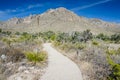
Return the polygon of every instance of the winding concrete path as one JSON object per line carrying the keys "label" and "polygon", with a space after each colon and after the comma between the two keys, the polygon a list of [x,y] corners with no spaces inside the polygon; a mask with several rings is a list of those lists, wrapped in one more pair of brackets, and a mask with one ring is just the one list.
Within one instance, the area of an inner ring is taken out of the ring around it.
{"label": "winding concrete path", "polygon": [[46,72],[41,78],[41,80],[82,80],[81,72],[80,71],[76,64],[66,57],[64,56],[53,48],[52,48],[50,43],[47,43],[43,45],[44,47],[44,51],[45,49],[48,53],[48,66],[46,70]]}

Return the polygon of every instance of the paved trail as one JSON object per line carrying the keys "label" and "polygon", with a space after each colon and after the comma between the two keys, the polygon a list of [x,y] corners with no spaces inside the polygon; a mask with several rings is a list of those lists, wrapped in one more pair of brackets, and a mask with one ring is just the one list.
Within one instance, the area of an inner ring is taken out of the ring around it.
{"label": "paved trail", "polygon": [[45,50],[48,52],[48,69],[47,67],[46,72],[41,78],[41,80],[82,80],[81,72],[80,71],[76,64],[66,57],[64,56],[53,48],[52,48],[50,43],[47,43],[43,45]]}

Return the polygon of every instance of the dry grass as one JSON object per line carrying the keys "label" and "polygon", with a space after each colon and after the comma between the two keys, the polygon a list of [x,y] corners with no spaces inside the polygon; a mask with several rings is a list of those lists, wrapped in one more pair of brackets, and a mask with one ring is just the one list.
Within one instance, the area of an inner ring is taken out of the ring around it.
{"label": "dry grass", "polygon": [[6,61],[8,62],[13,61],[11,62],[16,62],[20,61],[25,58],[25,56],[23,52],[19,49],[9,48],[5,47],[7,48],[4,48],[0,49],[0,56],[3,55],[7,56],[6,57]]}

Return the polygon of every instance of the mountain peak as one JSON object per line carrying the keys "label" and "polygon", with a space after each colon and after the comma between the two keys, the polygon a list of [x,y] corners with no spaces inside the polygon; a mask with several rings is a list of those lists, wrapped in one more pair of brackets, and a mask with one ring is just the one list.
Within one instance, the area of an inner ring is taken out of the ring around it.
{"label": "mountain peak", "polygon": [[56,10],[61,11],[67,11],[65,10],[69,11],[67,9],[63,7],[58,7],[60,8],[56,8]]}
{"label": "mountain peak", "polygon": [[92,29],[90,30],[96,33],[101,33],[101,31],[104,32],[108,33],[109,32],[120,32],[120,28],[118,28],[119,25],[103,21],[99,19],[90,19],[83,17],[81,17],[77,15],[73,12],[63,7],[60,7],[55,9],[50,9],[45,12],[41,14],[35,15],[31,15],[27,17],[21,19],[17,18],[14,18],[9,20],[4,23],[5,24],[0,26],[4,27],[5,25],[7,28],[11,28],[15,30],[16,31],[18,30],[31,32],[32,29],[34,33],[36,30],[37,32],[42,31],[52,30],[53,31],[60,31],[64,32],[68,31],[67,32],[75,30],[73,31],[81,31],[87,29]]}
{"label": "mountain peak", "polygon": [[52,8],[46,11],[47,13],[58,12],[69,12],[67,11],[71,12],[70,11],[63,7],[58,7],[60,8],[52,9]]}

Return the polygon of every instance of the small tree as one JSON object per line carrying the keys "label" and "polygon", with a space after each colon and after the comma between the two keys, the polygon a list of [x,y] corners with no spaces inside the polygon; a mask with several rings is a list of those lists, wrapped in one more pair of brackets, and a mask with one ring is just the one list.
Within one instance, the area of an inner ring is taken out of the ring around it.
{"label": "small tree", "polygon": [[84,41],[84,42],[89,41],[87,40],[92,39],[93,35],[92,37],[92,34],[89,29],[88,29],[84,31],[82,37],[83,35]]}

